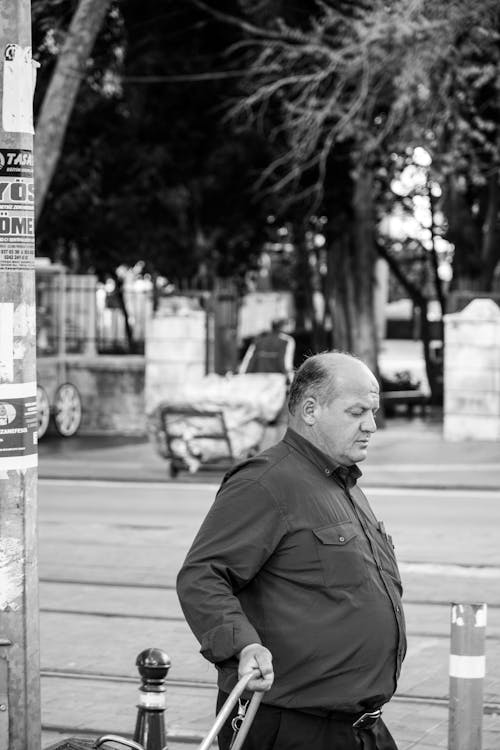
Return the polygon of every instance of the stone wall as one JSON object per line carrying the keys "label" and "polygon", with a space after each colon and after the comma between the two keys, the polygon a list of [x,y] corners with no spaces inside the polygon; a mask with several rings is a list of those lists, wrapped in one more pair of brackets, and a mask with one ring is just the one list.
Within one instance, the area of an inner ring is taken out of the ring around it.
{"label": "stone wall", "polygon": [[83,417],[81,426],[79,435],[101,434],[146,435],[146,422],[144,400],[144,376],[145,368],[143,356],[129,355],[99,355],[95,357],[81,357],[68,359],[66,379],[77,387],[81,395],[83,406]]}

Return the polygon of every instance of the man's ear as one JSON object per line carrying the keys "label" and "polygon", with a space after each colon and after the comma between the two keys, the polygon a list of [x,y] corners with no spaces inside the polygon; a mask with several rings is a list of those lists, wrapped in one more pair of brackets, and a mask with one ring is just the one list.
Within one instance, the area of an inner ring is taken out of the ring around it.
{"label": "man's ear", "polygon": [[307,425],[312,426],[316,422],[317,416],[318,404],[316,400],[313,396],[309,396],[302,402],[301,415],[303,420]]}

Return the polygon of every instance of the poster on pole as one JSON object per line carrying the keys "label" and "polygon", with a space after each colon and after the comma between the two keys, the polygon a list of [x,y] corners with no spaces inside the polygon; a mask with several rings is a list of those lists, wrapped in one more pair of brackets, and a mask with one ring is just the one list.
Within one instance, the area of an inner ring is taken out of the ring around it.
{"label": "poster on pole", "polygon": [[0,472],[5,470],[29,468],[37,465],[37,439],[38,421],[36,387],[36,383],[25,383],[23,384],[6,384],[0,385]]}
{"label": "poster on pole", "polygon": [[0,149],[0,271],[25,271],[34,270],[34,227],[35,223],[34,210],[33,156],[31,151],[24,149]]}

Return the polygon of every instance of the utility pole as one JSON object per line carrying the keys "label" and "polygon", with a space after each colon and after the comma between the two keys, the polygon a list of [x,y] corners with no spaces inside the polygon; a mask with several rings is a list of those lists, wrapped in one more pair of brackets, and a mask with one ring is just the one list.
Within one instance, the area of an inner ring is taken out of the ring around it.
{"label": "utility pole", "polygon": [[37,549],[36,514],[37,453],[36,354],[34,244],[33,132],[32,111],[35,66],[31,58],[31,0],[2,0],[0,6],[0,362],[0,749],[7,750],[40,750],[40,706]]}

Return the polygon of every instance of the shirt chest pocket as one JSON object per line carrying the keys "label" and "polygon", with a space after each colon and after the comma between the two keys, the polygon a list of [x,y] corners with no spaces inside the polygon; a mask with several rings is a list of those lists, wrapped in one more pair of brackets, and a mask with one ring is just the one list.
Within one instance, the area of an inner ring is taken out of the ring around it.
{"label": "shirt chest pocket", "polygon": [[385,536],[381,536],[379,539],[379,553],[381,560],[383,569],[391,575],[400,590],[401,590],[401,580],[398,568],[391,537],[389,535]]}
{"label": "shirt chest pocket", "polygon": [[328,586],[358,586],[366,579],[367,569],[363,558],[363,554],[358,532],[351,522],[348,521],[312,529],[323,574],[324,584]]}

